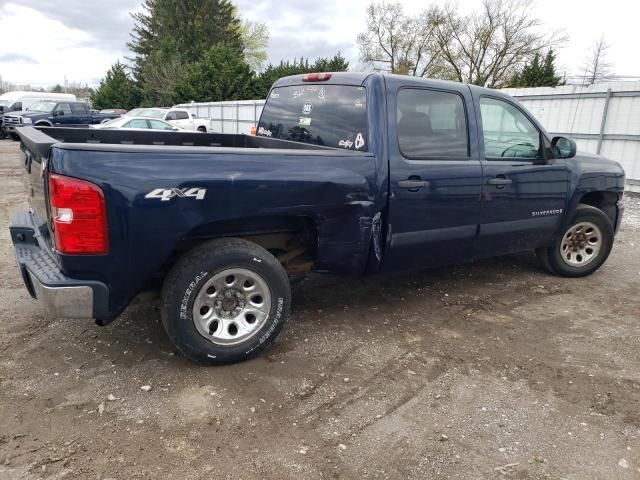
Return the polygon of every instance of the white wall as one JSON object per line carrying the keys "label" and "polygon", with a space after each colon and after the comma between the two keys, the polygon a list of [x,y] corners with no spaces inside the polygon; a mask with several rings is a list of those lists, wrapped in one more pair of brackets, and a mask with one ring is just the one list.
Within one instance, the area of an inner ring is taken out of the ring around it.
{"label": "white wall", "polygon": [[[640,82],[605,82],[586,87],[572,85],[553,88],[548,87],[513,89],[504,89],[503,91],[517,98],[543,125],[551,133],[571,135],[576,141],[580,150],[593,153],[599,153],[622,164],[626,172],[629,190],[640,192]],[[179,105],[202,117],[209,118],[211,122],[211,131],[222,133],[249,133],[251,127],[255,126],[262,110],[265,100],[249,100],[247,101],[196,103]],[[606,106],[606,122],[602,122]]]}

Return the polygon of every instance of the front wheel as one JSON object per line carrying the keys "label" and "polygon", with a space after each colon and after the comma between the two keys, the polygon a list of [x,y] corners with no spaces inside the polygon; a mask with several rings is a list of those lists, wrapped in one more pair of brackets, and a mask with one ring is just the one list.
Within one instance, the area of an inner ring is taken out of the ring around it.
{"label": "front wheel", "polygon": [[591,206],[580,204],[577,209],[570,224],[562,236],[556,240],[551,247],[538,249],[536,252],[542,263],[550,272],[560,276],[571,277],[579,277],[589,275],[601,267],[608,257],[613,246],[614,232],[613,224],[607,215],[599,209]]}
{"label": "front wheel", "polygon": [[262,247],[242,239],[219,239],[201,245],[181,258],[166,277],[162,293],[162,320],[167,334],[182,353],[194,361],[210,364],[222,364],[239,362],[258,354],[276,338],[288,316],[290,308],[290,287],[286,272],[278,260]]}

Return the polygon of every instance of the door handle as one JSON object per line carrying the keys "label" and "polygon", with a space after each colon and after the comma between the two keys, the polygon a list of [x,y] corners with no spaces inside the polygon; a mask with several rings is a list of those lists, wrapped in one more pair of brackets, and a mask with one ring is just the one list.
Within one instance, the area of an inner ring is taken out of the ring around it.
{"label": "door handle", "polygon": [[429,187],[429,182],[427,181],[415,179],[411,179],[407,180],[402,180],[397,182],[398,187],[407,189],[412,190],[416,190],[425,187]]}
{"label": "door handle", "polygon": [[497,177],[489,179],[487,183],[490,185],[494,185],[498,188],[502,188],[506,185],[508,185],[512,184],[512,180],[503,176],[497,176]]}

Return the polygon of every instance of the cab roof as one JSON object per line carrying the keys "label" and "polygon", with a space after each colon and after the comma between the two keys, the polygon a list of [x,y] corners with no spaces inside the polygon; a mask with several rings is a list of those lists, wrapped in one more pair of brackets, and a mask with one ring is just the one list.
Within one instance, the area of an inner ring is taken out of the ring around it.
{"label": "cab roof", "polygon": [[377,77],[402,82],[407,84],[420,85],[445,88],[455,86],[458,88],[462,85],[467,85],[471,88],[477,90],[496,92],[496,90],[463,83],[454,81],[394,74],[383,72],[333,72],[319,75],[330,75],[329,79],[309,80],[304,78],[311,74],[301,74],[284,77],[279,79],[274,83],[273,87],[278,87],[305,84],[332,84],[362,86],[370,77]]}

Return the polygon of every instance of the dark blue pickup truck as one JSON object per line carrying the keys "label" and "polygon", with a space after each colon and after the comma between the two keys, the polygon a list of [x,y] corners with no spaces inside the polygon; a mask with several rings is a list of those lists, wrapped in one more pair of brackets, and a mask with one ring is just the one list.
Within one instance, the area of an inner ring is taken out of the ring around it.
{"label": "dark blue pickup truck", "polygon": [[22,126],[29,125],[39,126],[74,127],[87,126],[93,124],[98,124],[108,120],[120,117],[120,114],[102,114],[92,112],[88,104],[84,102],[72,101],[62,101],[58,102],[49,100],[43,100],[33,104],[25,111],[11,113],[4,116],[3,128],[6,134],[16,137],[15,129]]}
{"label": "dark blue pickup truck", "polygon": [[607,260],[623,211],[624,172],[618,163],[594,155],[577,154],[573,140],[550,136],[517,101],[499,92],[462,84],[383,74],[342,73],[295,76],[279,80],[271,90],[257,127],[257,136],[164,132],[140,132],[26,127],[18,129],[27,174],[30,209],[15,216],[10,229],[25,285],[31,294],[60,316],[94,318],[102,326],[116,318],[139,292],[155,288],[161,289],[161,316],[167,332],[180,351],[193,360],[216,364],[242,360],[258,353],[277,336],[290,312],[290,277],[310,271],[356,276],[428,267],[535,249],[543,265],[555,275],[575,277],[591,274]]}

